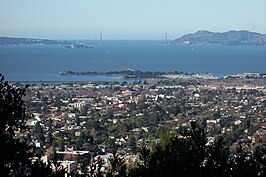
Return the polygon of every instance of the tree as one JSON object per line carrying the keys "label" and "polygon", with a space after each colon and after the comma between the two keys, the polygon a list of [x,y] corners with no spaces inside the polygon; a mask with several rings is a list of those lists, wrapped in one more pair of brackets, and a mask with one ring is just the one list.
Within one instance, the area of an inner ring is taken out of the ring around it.
{"label": "tree", "polygon": [[65,149],[64,143],[65,143],[64,139],[64,135],[61,135],[58,140],[58,147],[60,151],[64,151]]}
{"label": "tree", "polygon": [[201,177],[205,176],[218,177],[229,176],[233,177],[248,176],[265,176],[265,155],[265,146],[258,148],[253,153],[250,149],[245,150],[240,148],[234,153],[230,153],[228,147],[222,138],[218,138],[215,143],[211,145],[207,145],[206,132],[201,128],[192,122],[190,127],[185,128],[179,132],[178,136],[168,131],[161,134],[160,141],[148,148],[146,147],[141,150],[140,156],[140,160],[135,168],[129,170],[128,176],[135,177],[147,177],[152,176],[156,177],[165,176],[172,177],[176,176],[185,177],[192,177],[196,176]]}
{"label": "tree", "polygon": [[108,159],[110,163],[109,164],[110,166],[108,170],[107,169],[107,173],[106,176],[109,177],[125,177],[127,176],[126,173],[127,168],[125,162],[124,158],[120,157],[117,153],[116,151],[113,151],[112,157],[111,157]]}
{"label": "tree", "polygon": [[130,135],[128,141],[128,145],[131,149],[132,152],[135,153],[137,148],[136,146],[137,146],[136,140],[134,136],[132,135]]}
{"label": "tree", "polygon": [[0,176],[21,176],[26,175],[29,171],[29,166],[31,165],[29,147],[26,143],[26,137],[19,138],[15,136],[15,131],[26,131],[25,122],[26,115],[23,107],[23,103],[22,98],[25,95],[26,87],[22,88],[17,88],[11,85],[7,82],[4,78],[0,73],[0,141],[0,150],[1,154],[0,163]]}
{"label": "tree", "polygon": [[230,172],[230,165],[228,160],[229,154],[230,156],[229,148],[224,141],[222,137],[219,137],[217,141],[213,144],[208,147],[207,148],[208,152],[207,156],[207,160],[205,164],[205,172],[206,176],[219,177],[229,176]]}
{"label": "tree", "polygon": [[93,138],[93,139],[97,139],[97,132],[95,128],[93,127],[90,132],[90,133]]}
{"label": "tree", "polygon": [[76,126],[80,126],[80,118],[78,116],[76,119],[76,123],[75,121],[76,125]]}
{"label": "tree", "polygon": [[40,95],[39,89],[36,94],[36,96],[39,100],[41,97],[41,93]]}
{"label": "tree", "polygon": [[148,150],[143,150],[144,154],[141,155],[143,160],[138,166],[137,168],[130,172],[132,176],[152,176],[156,177],[163,176],[196,176],[203,176],[201,166],[205,159],[206,155],[206,148],[205,144],[207,143],[206,134],[203,130],[197,127],[195,123],[192,123],[190,128],[186,128],[180,131],[178,136],[176,136],[172,133],[168,131],[164,132],[161,136],[159,143],[155,144]]}
{"label": "tree", "polygon": [[37,122],[34,128],[34,133],[36,140],[42,143],[46,142],[45,141],[44,133],[42,128],[39,122]]}
{"label": "tree", "polygon": [[0,176],[7,177],[23,177],[27,176],[32,177],[42,176],[47,177],[59,177],[64,176],[64,170],[60,169],[53,171],[52,172],[51,163],[46,164],[42,162],[39,158],[33,162],[32,147],[26,143],[30,138],[27,132],[27,127],[25,126],[25,122],[26,116],[22,98],[25,95],[26,87],[20,88],[10,85],[0,73],[0,141],[0,150],[1,154],[0,163]]}
{"label": "tree", "polygon": [[47,125],[48,129],[47,142],[50,146],[53,144],[53,140],[54,140],[52,133],[52,119],[49,119]]}
{"label": "tree", "polygon": [[254,159],[255,157],[257,164],[257,168],[256,166],[258,174],[260,174],[260,176],[265,176],[266,174],[266,147],[265,145],[263,146],[256,147],[255,151],[254,152]]}

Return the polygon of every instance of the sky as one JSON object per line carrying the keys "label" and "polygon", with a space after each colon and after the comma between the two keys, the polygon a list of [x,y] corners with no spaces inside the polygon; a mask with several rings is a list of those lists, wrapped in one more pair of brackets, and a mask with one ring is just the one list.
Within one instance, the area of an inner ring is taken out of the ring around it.
{"label": "sky", "polygon": [[223,32],[231,30],[249,30],[266,34],[266,0],[0,0],[0,36],[19,37],[29,37],[55,39],[98,39],[101,31],[104,39],[163,39],[166,32],[169,39],[174,39],[188,33],[193,33],[199,30],[206,30],[218,32]]}

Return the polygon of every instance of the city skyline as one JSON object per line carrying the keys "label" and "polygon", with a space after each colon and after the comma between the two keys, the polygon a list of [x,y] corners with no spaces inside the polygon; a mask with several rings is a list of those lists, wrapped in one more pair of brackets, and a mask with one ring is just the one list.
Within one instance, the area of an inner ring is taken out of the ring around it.
{"label": "city skyline", "polygon": [[144,2],[139,0],[133,1],[126,1],[118,0],[114,1],[108,0],[90,1],[81,0],[75,2],[70,0],[60,1],[55,1],[49,0],[45,1],[27,0],[23,1],[15,0],[10,1],[6,0],[0,1],[0,22],[1,26],[0,31],[0,36],[19,37],[27,37],[57,39],[98,39],[102,31],[104,39],[164,39],[164,34],[167,33],[169,39],[175,39],[187,33],[192,33],[201,30],[207,30],[217,32],[223,32],[231,30],[246,30],[253,31],[265,34],[266,30],[264,23],[266,1],[260,0],[253,1],[249,0],[234,0],[233,2],[226,0],[219,2],[212,2],[207,0],[199,1],[192,0],[184,1],[175,1],[147,0]]}

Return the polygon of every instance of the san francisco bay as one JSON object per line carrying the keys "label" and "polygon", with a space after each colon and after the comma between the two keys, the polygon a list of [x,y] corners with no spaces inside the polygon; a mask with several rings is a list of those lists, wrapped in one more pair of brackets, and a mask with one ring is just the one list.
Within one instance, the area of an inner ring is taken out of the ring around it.
{"label": "san francisco bay", "polygon": [[124,41],[104,41],[103,45],[101,48],[98,41],[85,41],[85,43],[93,46],[93,48],[81,48],[67,49],[62,45],[28,45],[6,46],[0,46],[0,73],[4,74],[7,79],[11,81],[78,81],[95,80],[118,81],[122,79],[117,77],[97,76],[60,76],[59,72],[68,70],[80,72],[95,71],[99,72],[127,70],[128,69],[146,71],[181,71],[191,73],[210,73],[216,76],[220,77],[231,74],[247,72],[257,72],[266,73],[266,46],[195,46],[165,45],[160,41]]}

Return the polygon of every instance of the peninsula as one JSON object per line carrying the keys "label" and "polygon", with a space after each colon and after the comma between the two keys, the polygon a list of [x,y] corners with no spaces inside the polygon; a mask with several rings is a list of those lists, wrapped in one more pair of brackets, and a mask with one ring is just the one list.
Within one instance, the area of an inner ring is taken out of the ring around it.
{"label": "peninsula", "polygon": [[0,37],[0,45],[37,45],[50,44],[54,44],[69,45],[72,43],[68,41],[61,41],[53,40],[43,39],[27,38],[21,38],[5,37]]}
{"label": "peninsula", "polygon": [[[99,72],[93,71],[81,72],[69,71],[65,71],[58,73],[61,75],[70,76],[74,75],[83,76],[112,76],[121,77],[127,79],[153,79],[158,78],[179,79],[219,79],[213,75],[209,73],[187,73],[180,71],[165,72],[157,71],[142,71],[138,70],[134,71],[128,70],[121,70],[123,71],[119,71]],[[257,78],[262,79],[266,78],[266,73],[238,73],[240,74],[236,74],[225,76],[225,78],[253,78],[253,79]]]}
{"label": "peninsula", "polygon": [[260,45],[265,46],[266,44],[266,34],[261,34],[256,32],[252,32],[245,30],[236,31],[232,30],[227,32],[219,33],[221,32],[211,32],[206,30],[202,30],[192,34],[187,34],[171,42],[174,44],[185,45],[229,45],[233,46],[240,45],[238,46],[249,45]]}

